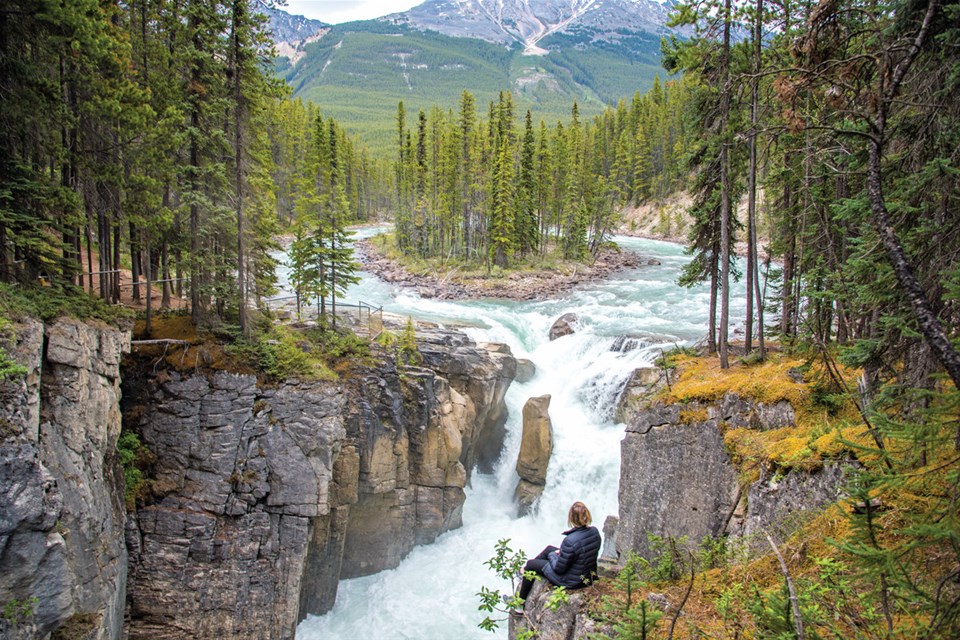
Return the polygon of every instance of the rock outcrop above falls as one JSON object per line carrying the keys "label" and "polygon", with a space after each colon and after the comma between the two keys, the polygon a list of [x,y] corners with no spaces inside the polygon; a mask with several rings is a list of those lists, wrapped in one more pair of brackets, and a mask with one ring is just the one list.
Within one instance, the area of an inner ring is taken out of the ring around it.
{"label": "rock outcrop above falls", "polygon": [[506,417],[503,398],[517,366],[508,349],[499,345],[476,345],[459,332],[418,328],[417,336],[424,366],[398,369],[389,360],[374,368],[359,368],[340,383],[289,381],[273,386],[261,384],[254,376],[221,372],[181,374],[143,366],[130,383],[125,414],[155,457],[151,494],[128,523],[130,558],[130,638],[251,637],[293,638],[296,624],[308,613],[323,613],[333,606],[339,578],[364,575],[396,566],[415,545],[433,541],[440,533],[459,526],[469,468],[500,452],[496,434]]}
{"label": "rock outcrop above falls", "polygon": [[20,614],[0,620],[0,637],[48,637],[53,632],[98,640],[121,638],[127,565],[124,542],[123,474],[117,459],[116,446],[121,424],[119,409],[119,367],[122,353],[129,348],[129,333],[115,328],[62,319],[44,325],[34,320],[13,327],[14,338],[4,347],[27,372],[0,382],[0,527],[0,600],[4,605],[27,604]]}
{"label": "rock outcrop above falls", "polygon": [[538,640],[589,640],[593,638],[615,637],[612,625],[601,623],[590,616],[587,611],[587,604],[591,598],[597,598],[590,588],[567,591],[568,602],[556,608],[550,606],[550,599],[554,588],[542,579],[536,581],[522,611],[510,614],[508,632],[508,637],[513,640],[525,633],[533,632]]}
{"label": "rock outcrop above falls", "polygon": [[655,407],[640,413],[627,426],[627,432],[621,446],[621,475],[619,493],[620,520],[617,532],[618,551],[623,558],[628,550],[648,558],[653,554],[647,534],[678,538],[685,536],[695,544],[707,536],[716,536],[726,532],[726,525],[739,500],[737,474],[724,445],[716,420],[681,420],[681,407],[677,405]]}

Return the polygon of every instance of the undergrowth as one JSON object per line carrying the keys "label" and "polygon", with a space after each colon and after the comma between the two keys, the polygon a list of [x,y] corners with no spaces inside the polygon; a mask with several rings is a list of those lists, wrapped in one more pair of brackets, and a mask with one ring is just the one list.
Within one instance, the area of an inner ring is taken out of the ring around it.
{"label": "undergrowth", "polygon": [[[249,338],[244,336],[236,325],[222,325],[212,329],[197,329],[186,315],[170,314],[153,319],[151,338],[171,340],[175,343],[138,346],[138,355],[164,361],[168,367],[178,370],[196,370],[205,368],[257,374],[269,380],[278,381],[294,378],[308,380],[336,380],[356,363],[368,361],[372,357],[369,342],[346,329],[315,326],[298,328],[274,323],[267,317],[259,317]],[[137,330],[142,331],[143,323],[138,323]]]}
{"label": "undergrowth", "polygon": [[16,343],[16,334],[12,323],[6,318],[0,315],[0,382],[22,376],[27,373],[27,369],[18,363],[8,354],[3,345],[5,344],[10,345]]}
{"label": "undergrowth", "polygon": [[146,480],[145,469],[155,461],[155,456],[147,447],[142,444],[137,434],[126,430],[121,433],[117,443],[118,456],[123,470],[125,483],[124,499],[129,512],[135,508],[137,498],[142,496],[145,490]]}

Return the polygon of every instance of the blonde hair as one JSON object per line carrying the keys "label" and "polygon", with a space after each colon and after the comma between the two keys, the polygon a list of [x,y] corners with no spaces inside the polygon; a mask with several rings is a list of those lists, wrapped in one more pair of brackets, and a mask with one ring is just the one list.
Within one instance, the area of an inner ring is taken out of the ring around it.
{"label": "blonde hair", "polygon": [[577,501],[570,508],[568,515],[568,521],[569,525],[578,527],[590,525],[592,521],[592,518],[589,510],[583,502]]}

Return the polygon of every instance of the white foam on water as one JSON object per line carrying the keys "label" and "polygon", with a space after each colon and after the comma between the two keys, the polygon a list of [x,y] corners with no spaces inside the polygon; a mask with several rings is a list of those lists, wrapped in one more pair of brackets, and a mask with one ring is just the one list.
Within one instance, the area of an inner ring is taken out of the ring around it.
{"label": "white foam on water", "polygon": [[[537,302],[425,300],[366,275],[344,298],[382,305],[386,311],[441,321],[467,321],[478,327],[465,330],[474,340],[508,343],[515,356],[532,359],[538,370],[529,383],[512,385],[506,396],[509,413],[504,449],[492,475],[474,473],[464,506],[463,527],[440,536],[434,544],[414,548],[396,569],[340,582],[335,608],[323,616],[308,616],[298,627],[297,640],[411,639],[430,640],[506,638],[506,622],[496,634],[479,629],[478,593],[482,586],[508,591],[509,583],[501,583],[483,563],[492,556],[498,539],[510,538],[512,547],[533,556],[547,544],[559,545],[570,503],[580,499],[588,505],[599,528],[607,515],[616,514],[623,426],[611,421],[617,395],[634,368],[651,364],[664,348],[698,341],[706,332],[709,297],[705,288],[682,289],[674,283],[687,259],[680,247],[664,242],[619,238],[621,245],[646,257],[656,257],[662,264],[629,270],[554,300]],[[516,519],[513,494],[518,478],[514,469],[520,441],[522,406],[529,397],[550,394],[549,410],[554,430],[554,450],[538,512]],[[552,322],[566,311],[578,314],[577,332],[550,342],[547,337]],[[743,314],[743,284],[732,286],[731,309]],[[626,351],[611,350],[618,336],[634,336],[637,347]],[[742,317],[733,314],[731,325],[742,324]]]}

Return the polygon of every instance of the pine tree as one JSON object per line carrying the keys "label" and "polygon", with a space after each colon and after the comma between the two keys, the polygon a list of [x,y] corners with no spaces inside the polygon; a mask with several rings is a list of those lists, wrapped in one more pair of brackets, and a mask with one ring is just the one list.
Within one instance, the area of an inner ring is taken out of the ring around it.
{"label": "pine tree", "polygon": [[525,115],[524,132],[520,153],[519,176],[517,185],[515,230],[516,236],[514,243],[520,255],[525,256],[538,250],[540,226],[536,208],[536,185],[534,181],[535,165],[535,139],[530,109]]}
{"label": "pine tree", "polygon": [[516,200],[516,185],[514,181],[514,161],[512,106],[512,99],[509,93],[501,93],[496,112],[496,120],[493,137],[494,165],[491,187],[491,203],[488,247],[489,255],[488,259],[501,268],[505,266],[514,249],[515,212]]}

